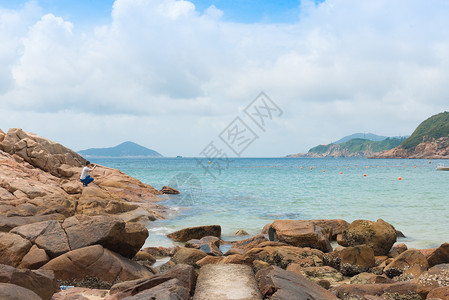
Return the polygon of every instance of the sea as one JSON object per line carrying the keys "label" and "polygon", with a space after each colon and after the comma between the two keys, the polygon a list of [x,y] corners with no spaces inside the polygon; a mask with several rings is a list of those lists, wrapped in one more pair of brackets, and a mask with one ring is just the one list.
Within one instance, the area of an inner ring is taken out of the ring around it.
{"label": "sea", "polygon": [[305,220],[314,219],[343,219],[349,222],[359,219],[375,221],[380,218],[388,222],[406,236],[398,241],[419,249],[436,247],[445,242],[449,242],[449,171],[436,171],[437,165],[449,162],[442,160],[397,159],[333,158],[230,158],[221,162],[195,158],[113,158],[107,159],[90,159],[95,163],[118,169],[158,189],[167,184],[182,192],[178,195],[162,195],[160,203],[170,208],[170,213],[166,219],[153,221],[148,227],[150,234],[144,246],[173,246],[173,242],[164,235],[186,227],[205,225],[221,225],[223,239],[236,240],[235,232],[242,229],[253,235],[259,234],[265,225],[277,219]]}

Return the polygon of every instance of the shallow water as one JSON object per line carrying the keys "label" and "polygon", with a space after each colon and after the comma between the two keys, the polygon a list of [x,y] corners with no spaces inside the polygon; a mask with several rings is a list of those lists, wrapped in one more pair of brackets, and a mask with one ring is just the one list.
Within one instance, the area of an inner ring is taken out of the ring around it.
{"label": "shallow water", "polygon": [[[344,158],[307,159],[303,158],[234,158],[219,171],[213,169],[215,180],[194,158],[156,158],[152,159],[97,159],[93,162],[118,169],[158,189],[165,185],[173,186],[181,191],[181,195],[165,196],[161,203],[174,208],[172,218],[153,222],[149,227],[150,235],[145,246],[171,246],[172,242],[164,234],[186,227],[210,224],[218,224],[222,226],[224,239],[233,239],[237,229],[244,229],[251,234],[258,234],[264,225],[276,219],[325,219],[340,218],[350,222],[356,219],[376,220],[381,218],[390,223],[408,237],[402,240],[410,247],[423,248],[435,247],[444,242],[449,242],[449,209],[447,203],[449,199],[449,172],[435,170],[437,165],[446,161],[428,160],[388,159],[379,160]],[[208,166],[208,160],[200,160],[203,165]]]}

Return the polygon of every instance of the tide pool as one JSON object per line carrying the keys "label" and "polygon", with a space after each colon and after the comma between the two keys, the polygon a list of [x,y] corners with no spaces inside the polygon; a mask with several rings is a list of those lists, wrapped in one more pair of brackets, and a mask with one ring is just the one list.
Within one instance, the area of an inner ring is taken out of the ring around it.
{"label": "tide pool", "polygon": [[449,172],[435,170],[436,166],[445,160],[430,160],[329,158],[318,159],[302,158],[232,158],[226,166],[219,170],[214,169],[214,179],[203,166],[208,166],[208,160],[197,161],[193,158],[154,158],[150,159],[92,159],[93,162],[118,169],[158,189],[165,185],[170,185],[180,190],[181,195],[163,196],[161,204],[174,208],[170,218],[153,222],[149,227],[150,235],[145,246],[171,246],[172,242],[164,234],[186,227],[211,224],[218,224],[222,226],[222,234],[225,239],[232,239],[237,229],[243,229],[254,235],[259,233],[264,225],[276,219],[343,219],[349,222],[358,219],[376,220],[381,218],[390,223],[405,234],[407,238],[400,240],[410,247],[421,248],[435,247],[444,242],[449,242],[449,209],[447,205],[449,198]]}

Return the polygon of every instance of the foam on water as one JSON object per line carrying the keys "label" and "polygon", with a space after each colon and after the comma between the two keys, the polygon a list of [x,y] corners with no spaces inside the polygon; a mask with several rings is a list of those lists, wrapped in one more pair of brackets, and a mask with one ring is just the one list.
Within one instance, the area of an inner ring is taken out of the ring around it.
{"label": "foam on water", "polygon": [[229,166],[216,176],[215,180],[193,159],[186,158],[180,159],[158,158],[154,159],[97,159],[97,163],[118,169],[159,189],[164,185],[176,185],[182,194],[165,196],[161,204],[173,207],[172,214],[169,219],[152,222],[149,228],[150,236],[145,246],[169,246],[173,243],[165,237],[166,233],[186,227],[210,224],[220,224],[224,237],[231,238],[238,229],[244,229],[251,234],[258,234],[265,224],[270,223],[275,219],[323,219],[340,218],[350,222],[356,219],[376,220],[381,218],[390,223],[408,237],[404,240],[409,247],[423,248],[434,247],[444,242],[449,242],[449,209],[447,203],[449,199],[448,188],[449,172],[436,171],[437,159],[429,165],[429,160],[387,159],[380,160],[358,159],[343,159],[233,158]]}

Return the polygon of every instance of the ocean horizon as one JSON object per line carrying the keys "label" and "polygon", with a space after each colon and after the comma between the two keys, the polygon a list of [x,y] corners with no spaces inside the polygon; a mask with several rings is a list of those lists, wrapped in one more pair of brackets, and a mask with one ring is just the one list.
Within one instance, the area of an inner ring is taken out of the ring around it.
{"label": "ocean horizon", "polygon": [[172,186],[180,191],[181,195],[162,195],[160,204],[170,207],[172,212],[167,219],[154,221],[148,227],[150,234],[145,246],[172,246],[173,242],[164,235],[186,227],[215,224],[221,225],[223,238],[229,240],[236,239],[234,233],[241,228],[251,235],[259,234],[265,224],[271,223],[276,219],[342,219],[351,222],[357,219],[376,220],[380,218],[390,223],[407,237],[397,241],[406,243],[409,248],[432,248],[449,241],[449,234],[447,230],[449,215],[447,186],[449,178],[449,172],[437,171],[436,166],[446,160],[405,159],[325,158],[231,158],[227,161],[212,161],[196,158],[115,158],[91,159],[92,162],[117,169],[158,189],[165,185]]}

